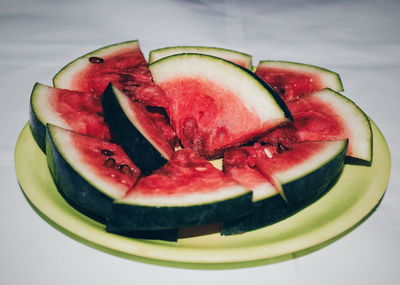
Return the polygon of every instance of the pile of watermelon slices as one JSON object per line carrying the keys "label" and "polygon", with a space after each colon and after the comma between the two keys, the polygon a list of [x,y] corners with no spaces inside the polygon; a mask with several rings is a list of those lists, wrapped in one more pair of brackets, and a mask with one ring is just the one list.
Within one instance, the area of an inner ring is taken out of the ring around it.
{"label": "pile of watermelon slices", "polygon": [[253,67],[251,55],[222,48],[178,46],[151,50],[148,63],[140,50],[139,41],[129,41],[100,48],[76,59],[60,70],[53,79],[53,87],[35,83],[30,102],[30,128],[37,143],[46,155],[50,172],[59,192],[70,205],[83,214],[103,224],[108,232],[138,238],[158,239],[176,241],[182,229],[214,224],[223,235],[231,235],[255,230],[277,222],[294,214],[318,199],[331,188],[340,174],[345,163],[360,163],[368,167],[372,160],[372,135],[370,121],[360,108],[339,92],[344,91],[339,75],[329,70],[310,65],[283,61],[261,61],[257,67]]}

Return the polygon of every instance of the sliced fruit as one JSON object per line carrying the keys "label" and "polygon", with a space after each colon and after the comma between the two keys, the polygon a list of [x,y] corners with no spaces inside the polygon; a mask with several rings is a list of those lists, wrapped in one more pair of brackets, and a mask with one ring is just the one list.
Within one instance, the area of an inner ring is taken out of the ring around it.
{"label": "sliced fruit", "polygon": [[343,91],[342,83],[339,75],[332,71],[319,67],[311,65],[286,61],[260,61],[255,73],[268,83],[286,102],[295,100],[304,95],[326,88],[330,88],[336,91]]}
{"label": "sliced fruit", "polygon": [[208,157],[217,157],[224,148],[239,145],[275,126],[291,120],[291,115],[282,99],[267,85],[250,71],[220,58],[207,55],[195,54],[180,54],[161,59],[150,65],[154,80],[164,91],[170,103],[167,111],[172,125],[183,146],[194,149],[198,154]]}
{"label": "sliced fruit", "polygon": [[204,54],[213,56],[225,59],[243,67],[248,69],[252,69],[252,56],[248,54],[228,49],[221,48],[215,47],[193,46],[172,46],[174,47],[169,47],[157,49],[150,51],[149,58],[149,64],[150,64],[162,58],[167,57],[173,55],[185,53],[191,53]]}
{"label": "sliced fruit", "polygon": [[90,92],[99,96],[103,93],[108,84],[111,83],[129,96],[146,104],[152,106],[164,107],[168,104],[165,100],[162,90],[152,82],[152,78],[145,59],[140,49],[139,41],[129,41],[104,47],[91,52],[78,58],[71,62],[59,71],[53,79],[54,87]]}
{"label": "sliced fruit", "polygon": [[213,223],[245,214],[249,212],[252,206],[251,197],[251,192],[238,184],[218,170],[209,162],[199,156],[189,149],[183,149],[175,153],[173,158],[163,167],[152,174],[140,180],[125,196],[114,203],[112,214],[107,224],[107,230],[113,232],[137,230],[153,230],[177,228]]}
{"label": "sliced fruit", "polygon": [[131,99],[115,87],[110,84],[106,89],[102,97],[102,102],[105,120],[109,126],[113,140],[119,143],[132,160],[141,170],[146,175],[165,164],[173,155],[174,149],[168,142],[168,141],[156,124],[151,120],[144,105]]}
{"label": "sliced fruit", "polygon": [[[256,199],[254,210],[248,215],[225,222],[221,232],[225,236],[250,231],[269,225],[292,215],[318,199],[324,192],[328,190],[327,186],[338,176],[343,166],[347,144],[347,140],[339,141],[308,142],[294,143],[289,145],[267,146],[257,145],[240,149],[243,161],[243,153],[247,152],[247,161],[240,163],[242,172],[229,172],[238,177],[232,176],[235,180],[239,181],[248,179],[247,173],[258,171],[261,175],[265,176],[267,181],[271,181],[270,177],[274,178],[272,185],[278,190],[274,194],[271,190],[260,199]],[[224,162],[226,168],[238,166],[229,165],[233,158]],[[227,156],[237,155],[237,149],[234,154],[226,152]],[[254,191],[261,191],[256,187]],[[258,176],[256,181],[261,180]]]}
{"label": "sliced fruit", "polygon": [[110,139],[110,135],[108,127],[104,122],[100,98],[89,93],[49,87],[40,83],[36,83],[33,88],[30,100],[30,118],[29,122],[34,138],[42,150],[45,151],[46,124],[48,123],[84,134],[106,140]]}
{"label": "sliced fruit", "polygon": [[141,172],[128,157],[120,146],[106,141],[84,135],[51,125],[47,125],[46,148],[47,159],[50,171],[58,190],[66,200],[68,202],[79,211],[96,220],[104,223],[111,210],[112,201],[123,197],[128,190],[135,184]]}
{"label": "sliced fruit", "polygon": [[292,113],[294,118],[293,125],[273,130],[262,137],[260,141],[271,143],[288,140],[305,141],[335,140],[348,139],[349,143],[347,152],[347,156],[370,163],[372,159],[372,133],[369,119],[359,107],[349,99],[342,95],[330,89],[325,89],[307,96],[287,104]]}

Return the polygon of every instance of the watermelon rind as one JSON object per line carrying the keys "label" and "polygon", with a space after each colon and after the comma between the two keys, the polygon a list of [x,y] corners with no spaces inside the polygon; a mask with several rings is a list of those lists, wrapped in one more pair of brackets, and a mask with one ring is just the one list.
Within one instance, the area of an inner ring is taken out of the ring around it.
{"label": "watermelon rind", "polygon": [[256,69],[267,68],[274,68],[291,71],[303,73],[307,73],[312,74],[318,77],[321,81],[323,88],[330,88],[334,90],[339,92],[344,91],[342,81],[339,74],[335,72],[328,69],[313,65],[308,64],[289,61],[265,60],[261,60],[258,65]]}
{"label": "watermelon rind", "polygon": [[107,230],[113,232],[137,230],[158,230],[178,228],[201,225],[219,222],[249,213],[253,207],[251,192],[242,188],[239,195],[232,195],[222,200],[216,197],[214,201],[204,201],[196,202],[194,198],[187,206],[183,203],[180,205],[167,205],[163,204],[149,203],[154,205],[135,204],[130,201],[116,200],[112,209],[111,215],[107,223]]}
{"label": "watermelon rind", "polygon": [[281,185],[283,194],[282,196],[277,194],[255,202],[253,211],[247,215],[224,222],[221,231],[221,235],[230,235],[243,233],[261,228],[272,224],[289,217],[319,199],[322,195],[328,191],[342,170],[348,143],[347,139],[339,141],[321,142],[330,145],[322,153],[299,165],[291,171],[284,173],[279,173],[274,176]]}
{"label": "watermelon rind", "polygon": [[65,199],[70,204],[79,211],[91,218],[102,223],[104,223],[111,210],[113,200],[121,197],[121,193],[114,190],[114,186],[106,182],[90,170],[90,166],[86,165],[78,153],[73,147],[70,136],[75,133],[53,125],[48,124],[46,130],[46,153],[47,161],[51,174],[59,192]]}
{"label": "watermelon rind", "polygon": [[252,70],[252,56],[246,53],[241,52],[229,49],[217,47],[197,46],[171,46],[152,50],[149,54],[149,64],[150,64],[162,58],[177,54],[186,53],[191,53],[204,54],[222,58],[229,61],[237,63],[240,62],[242,66],[248,69]]}
{"label": "watermelon rind", "polygon": [[[171,146],[168,145],[169,149],[162,148],[152,141],[152,138],[146,133],[146,129],[142,127],[139,121],[135,119],[135,115],[129,105],[131,99],[111,84],[109,84],[102,96],[102,102],[104,117],[105,121],[109,126],[113,140],[117,142],[125,151],[130,158],[135,164],[145,175],[149,174],[154,170],[159,168],[167,162],[174,150]],[[157,129],[160,133],[160,138],[162,135],[161,131]],[[168,144],[166,139],[164,144]]]}
{"label": "watermelon rind", "polygon": [[132,40],[118,43],[106,46],[95,50],[83,55],[77,58],[66,65],[53,77],[53,83],[54,87],[61,88],[70,89],[73,84],[72,80],[77,73],[85,68],[90,63],[88,59],[91,57],[105,57],[126,48],[135,47],[139,47],[139,40]]}

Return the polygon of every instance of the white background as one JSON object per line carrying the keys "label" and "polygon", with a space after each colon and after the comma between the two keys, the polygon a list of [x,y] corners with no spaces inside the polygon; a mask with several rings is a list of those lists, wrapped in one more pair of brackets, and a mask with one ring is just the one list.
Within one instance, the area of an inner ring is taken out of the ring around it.
{"label": "white background", "polygon": [[[247,1],[176,0],[172,1],[22,1],[0,0],[0,169],[2,185],[0,195],[0,284],[185,284],[391,284],[399,284],[400,274],[398,257],[400,253],[400,180],[399,176],[400,158],[399,104],[400,64],[400,1],[325,1],[321,0]],[[378,125],[388,141],[392,156],[392,176],[384,199],[377,211],[365,222],[349,234],[325,248],[306,256],[276,264],[233,270],[199,270],[179,269],[146,264],[120,258],[92,249],[64,235],[43,221],[30,207],[19,188],[14,171],[13,154],[17,136],[28,118],[28,108],[30,92],[35,82],[51,84],[51,78],[63,65],[82,54],[102,46],[132,39],[139,39],[145,56],[151,49],[173,45],[197,45],[220,46],[253,54],[255,64],[261,59],[291,60],[318,65],[334,70],[341,75],[347,96],[356,102]]]}

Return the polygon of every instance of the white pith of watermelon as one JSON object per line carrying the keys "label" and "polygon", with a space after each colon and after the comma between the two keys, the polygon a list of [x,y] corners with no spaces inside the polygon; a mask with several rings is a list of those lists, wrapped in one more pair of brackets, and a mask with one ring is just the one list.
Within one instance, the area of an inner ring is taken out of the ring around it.
{"label": "white pith of watermelon", "polygon": [[[107,141],[87,136],[55,126],[48,125],[48,129],[52,142],[62,157],[69,165],[75,171],[86,181],[99,191],[112,199],[122,198],[125,194],[136,182],[140,174],[140,171],[127,156],[120,146]],[[125,165],[130,169],[126,169],[126,174],[117,169],[119,165]],[[106,160],[111,158],[115,160],[115,166],[107,164]],[[102,150],[112,151],[113,155],[106,155],[102,154]]]}
{"label": "white pith of watermelon", "polygon": [[157,150],[164,158],[169,159],[171,158],[174,152],[174,148],[169,144],[167,140],[163,135],[158,127],[154,126],[154,123],[148,115],[147,111],[142,104],[135,102],[115,87],[112,85],[112,89],[124,113],[130,121],[135,127]]}
{"label": "white pith of watermelon", "polygon": [[101,114],[102,110],[100,98],[88,93],[63,89],[55,88],[38,83],[36,83],[32,91],[31,100],[31,108],[37,118],[44,126],[48,123],[84,134],[104,139],[110,139],[110,135],[108,127],[105,123]]}
{"label": "white pith of watermelon", "polygon": [[173,55],[184,53],[193,53],[204,54],[213,56],[225,59],[241,66],[248,69],[252,69],[252,56],[248,54],[232,50],[222,48],[214,47],[192,46],[176,46],[172,47],[169,47],[157,49],[150,51],[149,58],[149,64],[150,64],[162,58],[167,57]]}
{"label": "white pith of watermelon", "polygon": [[317,66],[300,63],[285,61],[260,61],[255,73],[259,76],[275,89],[282,97],[286,101],[293,101],[304,95],[326,88],[330,88],[336,91],[343,91],[343,86],[339,75],[332,71]]}
{"label": "white pith of watermelon", "polygon": [[270,128],[289,120],[290,116],[281,100],[274,96],[262,82],[248,71],[232,63],[216,57],[199,54],[180,54],[161,59],[150,65],[154,80],[164,91],[170,102],[168,113],[173,127],[184,147],[190,147],[202,155],[213,156],[219,149],[229,146],[241,144]]}

